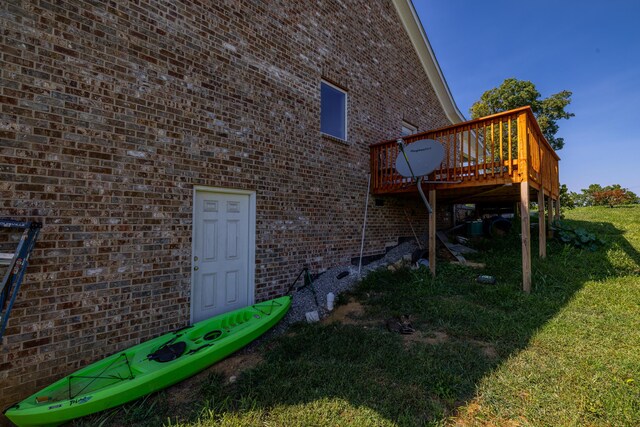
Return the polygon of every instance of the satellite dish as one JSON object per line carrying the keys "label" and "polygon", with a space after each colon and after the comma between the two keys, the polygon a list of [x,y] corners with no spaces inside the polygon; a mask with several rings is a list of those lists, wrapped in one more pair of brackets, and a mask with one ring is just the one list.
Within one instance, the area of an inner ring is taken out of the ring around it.
{"label": "satellite dish", "polygon": [[441,144],[434,140],[426,139],[404,145],[404,156],[401,151],[396,158],[396,169],[398,173],[404,177],[409,177],[414,178],[428,175],[439,167],[444,157],[444,148]]}

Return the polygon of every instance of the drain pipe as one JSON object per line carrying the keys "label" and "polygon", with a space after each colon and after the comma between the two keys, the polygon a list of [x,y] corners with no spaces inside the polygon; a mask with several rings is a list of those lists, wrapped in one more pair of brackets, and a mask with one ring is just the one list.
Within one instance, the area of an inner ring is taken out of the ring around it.
{"label": "drain pipe", "polygon": [[358,277],[362,276],[361,275],[361,271],[363,254],[365,235],[367,219],[368,207],[368,203],[370,191],[371,175],[369,172],[368,177],[368,181],[366,198],[365,207],[364,220],[362,230],[361,244],[358,271]]}

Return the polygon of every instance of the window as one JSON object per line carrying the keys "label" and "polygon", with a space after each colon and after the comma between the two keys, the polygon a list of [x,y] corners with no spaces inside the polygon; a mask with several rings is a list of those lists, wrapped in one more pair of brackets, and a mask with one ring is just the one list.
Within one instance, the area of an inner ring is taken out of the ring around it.
{"label": "window", "polygon": [[417,133],[417,127],[405,121],[402,121],[401,134],[401,136],[405,136]]}
{"label": "window", "polygon": [[347,141],[347,93],[343,90],[322,80],[321,85],[321,132],[328,135]]}

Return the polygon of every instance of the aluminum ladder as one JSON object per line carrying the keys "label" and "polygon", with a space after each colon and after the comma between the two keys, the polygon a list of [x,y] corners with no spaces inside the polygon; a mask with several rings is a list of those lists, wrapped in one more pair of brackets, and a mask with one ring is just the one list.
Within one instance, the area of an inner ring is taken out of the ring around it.
{"label": "aluminum ladder", "polygon": [[24,230],[18,243],[14,253],[0,253],[0,269],[6,266],[6,272],[0,284],[0,344],[4,334],[13,305],[19,292],[21,283],[26,269],[28,265],[29,257],[35,245],[39,233],[43,223],[32,221],[19,221],[8,219],[0,219],[0,229],[7,229]]}

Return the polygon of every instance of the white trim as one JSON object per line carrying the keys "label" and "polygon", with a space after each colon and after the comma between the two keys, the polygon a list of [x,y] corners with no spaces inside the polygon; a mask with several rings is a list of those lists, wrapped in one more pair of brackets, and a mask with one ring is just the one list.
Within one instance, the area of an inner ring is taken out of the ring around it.
{"label": "white trim", "polygon": [[454,124],[463,122],[467,120],[459,110],[455,102],[426,35],[425,31],[417,14],[411,0],[392,0],[395,7],[414,47],[439,101],[443,108],[448,119]]}
{"label": "white trim", "polygon": [[[406,121],[407,120],[402,120],[401,125],[401,136],[405,136],[414,134],[418,132],[418,127]],[[410,131],[407,135],[403,134],[403,129],[406,129]]]}
{"label": "white trim", "polygon": [[[320,90],[322,87],[322,82],[329,86],[341,92],[345,95],[345,102],[344,100],[345,106],[344,111],[345,135],[344,139],[321,131],[322,134],[344,141],[348,141],[348,92],[344,89],[322,78],[321,81]],[[322,97],[321,99],[321,109],[322,107]]]}
{"label": "white trim", "polygon": [[[196,195],[198,191],[204,192],[228,194],[245,195],[249,197],[249,207],[248,266],[248,273],[247,277],[248,285],[248,305],[255,304],[255,273],[256,265],[255,258],[256,236],[256,192],[247,190],[200,186],[194,186],[192,196],[192,241],[190,258],[191,260],[191,268],[190,273],[194,271],[194,262],[195,240],[193,236],[196,213]],[[193,324],[193,305],[191,304],[194,290],[193,276],[191,273],[190,278],[190,298],[189,302],[190,316],[190,324]]]}
{"label": "white trim", "polygon": [[196,190],[199,191],[218,193],[230,194],[245,195],[252,195],[255,197],[256,192],[251,190],[234,189],[228,188],[223,188],[204,186],[197,185],[193,187],[195,192]]}

